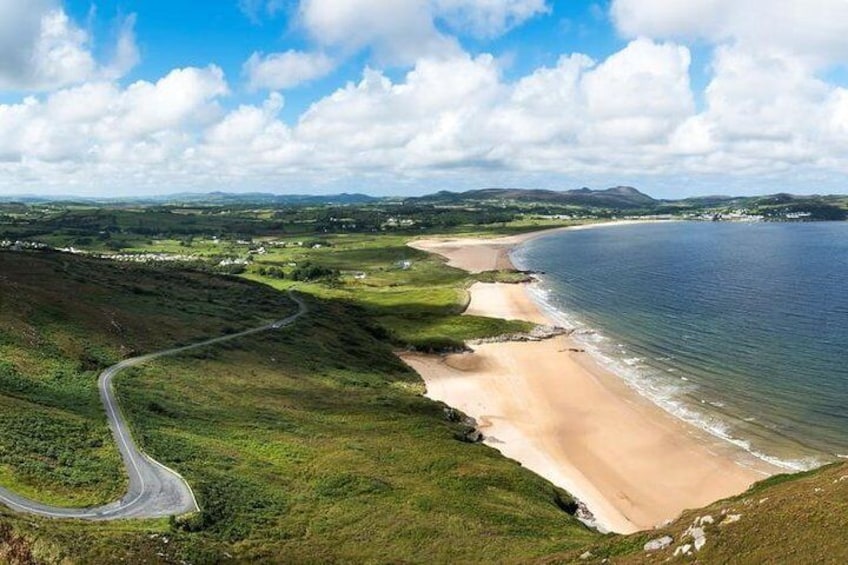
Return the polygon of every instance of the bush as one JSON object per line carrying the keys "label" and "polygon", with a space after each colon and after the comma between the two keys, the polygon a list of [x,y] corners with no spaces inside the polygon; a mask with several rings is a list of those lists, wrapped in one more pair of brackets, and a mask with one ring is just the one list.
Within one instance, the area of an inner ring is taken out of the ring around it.
{"label": "bush", "polygon": [[296,268],[291,274],[291,278],[296,281],[312,281],[322,279],[338,278],[339,272],[335,270],[308,262],[306,262]]}
{"label": "bush", "polygon": [[419,352],[436,354],[443,353],[457,353],[467,351],[468,349],[463,341],[446,337],[428,337],[410,341],[409,345]]}
{"label": "bush", "polygon": [[285,272],[281,268],[277,267],[259,267],[258,272],[261,276],[265,276],[277,279],[285,279],[286,277]]}

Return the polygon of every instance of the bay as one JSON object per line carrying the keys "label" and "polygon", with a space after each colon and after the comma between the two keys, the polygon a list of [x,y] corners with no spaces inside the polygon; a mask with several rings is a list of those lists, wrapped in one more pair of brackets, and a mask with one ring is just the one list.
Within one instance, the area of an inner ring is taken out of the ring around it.
{"label": "bay", "polygon": [[575,328],[577,337],[606,366],[665,409],[768,460],[793,470],[812,467],[848,452],[848,223],[740,223],[672,222],[561,231],[531,240],[514,251],[513,260],[522,268],[545,273],[534,292],[543,305],[564,324]]}

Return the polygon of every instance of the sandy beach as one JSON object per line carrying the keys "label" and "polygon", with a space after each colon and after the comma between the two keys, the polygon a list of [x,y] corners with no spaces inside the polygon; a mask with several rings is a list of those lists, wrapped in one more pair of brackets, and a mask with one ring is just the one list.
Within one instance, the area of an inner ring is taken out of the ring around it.
{"label": "sandy beach", "polygon": [[[475,345],[473,353],[438,356],[407,354],[401,356],[426,380],[427,396],[453,406],[477,420],[487,444],[573,494],[591,510],[600,529],[626,533],[653,528],[689,509],[740,493],[755,482],[779,471],[748,453],[666,413],[599,365],[567,336],[539,342],[517,342]],[[453,266],[475,272],[511,267],[508,250],[536,234],[496,239],[417,240],[413,247],[442,255]],[[465,314],[551,323],[522,285],[477,283],[471,289],[471,301]]]}

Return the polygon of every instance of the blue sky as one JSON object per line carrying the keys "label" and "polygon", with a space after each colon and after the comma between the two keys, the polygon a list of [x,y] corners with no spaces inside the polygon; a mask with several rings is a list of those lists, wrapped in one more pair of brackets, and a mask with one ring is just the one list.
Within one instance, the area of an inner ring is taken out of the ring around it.
{"label": "blue sky", "polygon": [[[114,35],[117,21],[129,14],[139,14],[135,28],[142,61],[121,81],[154,80],[176,67],[203,66],[213,63],[221,67],[234,85],[234,95],[224,102],[229,106],[262,98],[240,84],[243,63],[254,52],[272,53],[292,49],[307,50],[314,45],[307,32],[297,27],[296,2],[290,2],[273,14],[261,8],[252,13],[237,0],[219,0],[204,3],[202,9],[194,0],[102,0],[94,4],[88,0],[74,0],[67,3],[68,10],[78,21],[91,23],[94,36],[106,39]],[[511,59],[504,75],[509,78],[520,77],[541,66],[553,65],[563,52],[584,52],[596,57],[605,57],[626,46],[626,40],[617,35],[608,17],[608,6],[603,2],[548,2],[550,13],[536,17],[498,37],[481,39],[470,35],[458,34],[466,50],[473,54],[488,53]],[[286,118],[296,118],[313,101],[350,81],[357,81],[364,67],[372,62],[366,50],[351,57],[332,76],[303,84],[287,92]],[[402,76],[404,65],[387,67],[388,74]],[[104,41],[98,48],[108,51],[110,45]],[[96,15],[91,17],[93,5]]]}
{"label": "blue sky", "polygon": [[[254,13],[237,1],[208,2],[203,8],[203,17],[198,17],[197,3],[191,0],[101,1],[93,5],[91,1],[75,0],[67,3],[69,11],[80,21],[89,21],[95,36],[106,38],[114,35],[117,21],[128,14],[142,14],[135,25],[142,62],[122,80],[156,79],[175,67],[207,65],[211,62],[221,67],[233,82],[241,78],[243,62],[255,51],[270,53],[292,49],[307,50],[315,43],[297,25],[296,3],[290,2],[278,12],[271,13],[260,8]],[[498,37],[481,39],[470,35],[458,34],[465,48],[471,54],[490,53],[509,60],[503,72],[506,78],[517,79],[539,67],[554,65],[562,53],[581,52],[602,59],[623,48],[628,42],[617,32],[609,19],[609,2],[573,1],[548,2],[549,13],[534,18]],[[349,81],[356,81],[365,66],[372,62],[366,51],[349,58],[332,76],[300,85],[288,92],[284,117],[291,123],[316,99]],[[697,90],[706,86],[708,62],[704,48],[692,54],[702,56],[692,65],[692,78]],[[241,85],[235,85],[236,93],[225,102],[230,108],[244,101],[258,101],[260,96]],[[402,76],[404,66],[390,66],[386,71],[393,76]]]}
{"label": "blue sky", "polygon": [[[92,36],[101,39],[92,47],[102,56],[108,56],[119,21],[128,14],[142,14],[135,26],[141,58],[140,63],[122,78],[123,82],[143,79],[154,80],[176,67],[218,64],[234,82],[241,76],[243,62],[255,51],[266,52],[310,49],[310,37],[296,26],[296,3],[289,2],[288,7],[272,14],[261,9],[254,13],[237,1],[208,2],[203,8],[203,17],[198,17],[197,3],[190,0],[104,0],[94,3],[89,0],[73,0],[66,3],[68,14],[91,30]],[[510,59],[504,71],[506,78],[518,78],[538,67],[553,65],[563,52],[583,52],[602,59],[625,46],[627,41],[617,33],[608,16],[608,2],[575,1],[570,2],[548,2],[549,12],[542,17],[535,17],[499,37],[482,39],[471,36],[461,37],[464,46],[469,53],[490,53]],[[356,80],[370,60],[366,52],[350,58],[333,76],[301,85],[288,92],[285,116],[291,122],[315,99],[350,80]],[[706,85],[707,59],[703,58],[692,63],[692,77],[696,87]],[[232,107],[243,101],[257,101],[260,96],[237,86],[237,91],[224,102]],[[397,76],[403,71],[402,67],[390,68],[386,71]],[[705,49],[692,53],[705,58]]]}
{"label": "blue sky", "polygon": [[142,0],[0,0],[0,193],[125,194],[205,190],[311,192],[358,190],[383,194],[499,186],[566,188],[630,184],[664,198],[708,193],[845,192],[848,152],[848,6],[841,0],[817,0],[816,11],[800,0],[690,0],[684,4],[659,0],[217,0],[213,2]]}

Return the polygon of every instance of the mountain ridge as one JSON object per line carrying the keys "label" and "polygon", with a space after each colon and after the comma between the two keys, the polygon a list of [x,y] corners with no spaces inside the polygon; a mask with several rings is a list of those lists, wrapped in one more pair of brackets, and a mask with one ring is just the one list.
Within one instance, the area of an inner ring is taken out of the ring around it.
{"label": "mountain ridge", "polygon": [[217,191],[205,193],[192,193],[188,192],[146,197],[91,197],[18,195],[0,196],[0,203],[36,205],[57,204],[72,204],[114,206],[130,205],[147,206],[321,206],[352,206],[388,203],[401,203],[409,205],[454,206],[472,206],[483,203],[502,205],[540,205],[554,207],[571,207],[633,212],[669,213],[691,210],[725,207],[739,208],[812,206],[832,213],[837,209],[848,210],[848,195],[797,195],[781,192],[765,195],[745,196],[711,195],[669,199],[655,198],[632,186],[620,185],[603,189],[582,188],[566,190],[509,187],[503,188],[491,187],[458,192],[443,190],[420,196],[375,196],[357,192],[320,195],[249,192],[244,193]]}
{"label": "mountain ridge", "polygon": [[528,202],[543,202],[553,204],[595,207],[608,207],[632,209],[657,206],[661,202],[631,186],[617,186],[605,189],[592,189],[585,187],[578,189],[560,191],[548,189],[500,188],[485,188],[458,193],[454,192],[444,191],[422,197],[405,199],[408,201],[413,201],[433,203],[439,201],[449,201],[457,203],[465,201],[484,200],[510,200]]}

